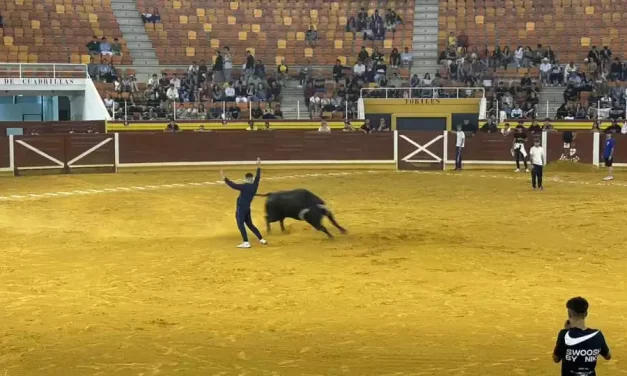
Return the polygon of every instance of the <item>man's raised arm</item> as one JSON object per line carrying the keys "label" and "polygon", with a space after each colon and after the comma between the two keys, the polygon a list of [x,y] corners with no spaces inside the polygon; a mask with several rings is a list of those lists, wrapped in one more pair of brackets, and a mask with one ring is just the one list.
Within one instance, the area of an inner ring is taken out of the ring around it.
{"label": "man's raised arm", "polygon": [[261,173],[260,163],[261,164],[260,158],[257,158],[257,165],[256,174],[254,179],[254,183],[257,187],[260,181]]}
{"label": "man's raised arm", "polygon": [[222,178],[227,185],[232,188],[236,190],[242,190],[243,186],[242,184],[238,184],[233,182],[225,176],[223,171],[221,169],[220,173]]}

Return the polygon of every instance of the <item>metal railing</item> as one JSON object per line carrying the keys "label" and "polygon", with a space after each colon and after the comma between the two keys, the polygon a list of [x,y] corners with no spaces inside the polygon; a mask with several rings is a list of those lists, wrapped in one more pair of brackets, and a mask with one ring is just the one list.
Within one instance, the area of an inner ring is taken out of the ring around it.
{"label": "metal railing", "polygon": [[43,64],[27,63],[23,64],[17,63],[0,63],[0,78],[58,78],[89,78],[86,64]]}
{"label": "metal railing", "polygon": [[[481,87],[418,87],[378,88],[362,88],[360,91],[360,97],[365,98],[396,99],[412,99],[445,98],[485,98],[485,89]],[[369,95],[364,96],[365,93],[369,93]]]}

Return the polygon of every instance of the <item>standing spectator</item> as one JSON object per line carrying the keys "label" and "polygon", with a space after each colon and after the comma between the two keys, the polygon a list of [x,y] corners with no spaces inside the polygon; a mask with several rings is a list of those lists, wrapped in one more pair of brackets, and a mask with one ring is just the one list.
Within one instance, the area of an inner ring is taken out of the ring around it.
{"label": "standing spectator", "polygon": [[369,55],[366,49],[366,47],[362,46],[360,51],[358,55],[358,60],[362,62],[365,62],[369,57]]}
{"label": "standing spectator", "polygon": [[213,74],[213,82],[216,83],[223,83],[225,78],[224,75],[223,71],[224,67],[224,61],[220,51],[216,49],[216,58],[214,64],[212,68]]}
{"label": "standing spectator", "polygon": [[347,119],[345,119],[344,122],[343,132],[354,132],[355,130],[352,126],[349,120]]}
{"label": "standing spectator", "polygon": [[464,30],[461,30],[460,34],[457,37],[457,47],[462,49],[462,51],[466,51],[469,45],[469,39]]}
{"label": "standing spectator", "polygon": [[205,81],[206,76],[208,73],[208,68],[206,64],[204,59],[201,59],[198,68],[198,76],[197,80],[198,84],[199,85]]}
{"label": "standing spectator", "polygon": [[285,82],[288,78],[289,69],[287,65],[286,66],[285,61],[283,58],[277,68],[277,80],[279,84],[280,85],[284,87],[285,86]]}
{"label": "standing spectator", "polygon": [[587,56],[588,59],[595,62],[597,66],[600,66],[601,62],[601,56],[599,52],[596,47],[597,46],[592,46]]}
{"label": "standing spectator", "polygon": [[88,49],[89,54],[94,55],[99,55],[100,53],[100,43],[97,36],[93,36],[92,41],[86,44],[86,46]]}
{"label": "standing spectator", "polygon": [[523,64],[524,55],[524,51],[523,47],[519,45],[514,54],[514,60],[516,64],[517,68],[521,68],[521,67]]}
{"label": "standing spectator", "polygon": [[502,52],[501,63],[502,64],[504,69],[507,70],[508,64],[511,62],[512,56],[511,52],[508,46],[505,46]]}
{"label": "standing spectator", "polygon": [[233,64],[232,58],[230,52],[230,48],[226,45],[223,50],[224,50],[223,57],[223,70],[224,78],[225,82],[231,82],[231,80]]}
{"label": "standing spectator", "polygon": [[456,151],[455,170],[461,170],[462,168],[462,155],[463,149],[465,146],[465,133],[464,133],[462,125],[458,125],[457,127],[456,138]]}
{"label": "standing spectator", "polygon": [[3,17],[1,13],[0,14],[0,29],[4,29],[3,21]]}
{"label": "standing spectator", "polygon": [[111,45],[112,44],[108,43],[106,36],[101,39],[100,45],[99,43],[100,54],[104,56],[112,56],[113,54],[112,50],[111,49]]}
{"label": "standing spectator", "polygon": [[623,69],[622,68],[623,64],[622,63],[618,57],[616,57],[610,67],[608,78],[611,81],[621,80],[621,82],[624,78],[622,74]]}
{"label": "standing spectator", "polygon": [[307,59],[307,64],[301,67],[299,73],[299,86],[297,87],[301,88],[307,83],[312,72],[311,69],[311,61]]}
{"label": "standing spectator", "polygon": [[254,69],[255,61],[254,57],[250,51],[246,51],[246,61],[244,65],[245,71],[245,77],[246,83],[252,77],[254,73]]}
{"label": "standing spectator", "polygon": [[310,25],[308,30],[306,31],[305,38],[307,42],[310,47],[315,47],[318,39],[318,33],[315,29],[313,25]]}
{"label": "standing spectator", "polygon": [[534,190],[537,188],[543,191],[543,167],[545,163],[544,150],[541,145],[541,141],[538,137],[534,141],[534,146],[530,147],[529,157],[532,167],[531,175],[532,179],[532,186]]}
{"label": "standing spectator", "polygon": [[265,66],[262,62],[261,60],[257,60],[256,64],[255,65],[255,71],[254,76],[260,79],[265,81],[266,79],[266,75]]}
{"label": "standing spectator", "polygon": [[609,48],[608,46],[604,46],[600,53],[601,59],[601,67],[602,67],[604,71],[606,71],[610,62],[612,54],[612,52]]}
{"label": "standing spectator", "polygon": [[362,126],[360,127],[360,131],[362,131],[366,133],[366,134],[370,134],[373,130],[373,129],[370,124],[370,119],[366,119]]}
{"label": "standing spectator", "polygon": [[388,131],[390,130],[390,126],[389,125],[383,117],[382,119],[381,117],[379,126],[377,130],[380,131]]}
{"label": "standing spectator", "polygon": [[353,72],[355,76],[359,79],[364,79],[366,71],[366,68],[362,61],[358,61],[353,68]]}

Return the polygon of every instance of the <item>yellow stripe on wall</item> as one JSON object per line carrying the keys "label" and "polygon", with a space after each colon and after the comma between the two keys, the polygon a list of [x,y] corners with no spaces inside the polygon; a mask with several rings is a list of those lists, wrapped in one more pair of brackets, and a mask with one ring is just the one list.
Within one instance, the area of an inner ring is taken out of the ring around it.
{"label": "yellow stripe on wall", "polygon": [[[124,122],[107,122],[107,132],[123,132],[152,131],[165,131],[168,122],[140,123],[132,123],[128,126],[124,126]],[[214,122],[198,122],[191,122],[177,123],[181,130],[197,130],[202,124],[206,130],[244,130],[248,129],[248,122],[230,122],[226,125]],[[271,129],[316,130],[320,127],[320,122],[313,121],[309,122],[275,122],[268,120],[271,125]],[[341,121],[334,121],[327,124],[333,129],[342,129],[345,124]],[[258,129],[263,129],[265,122],[262,118],[262,120],[255,121],[255,127]],[[360,121],[355,121],[352,127],[359,127],[363,123]]]}

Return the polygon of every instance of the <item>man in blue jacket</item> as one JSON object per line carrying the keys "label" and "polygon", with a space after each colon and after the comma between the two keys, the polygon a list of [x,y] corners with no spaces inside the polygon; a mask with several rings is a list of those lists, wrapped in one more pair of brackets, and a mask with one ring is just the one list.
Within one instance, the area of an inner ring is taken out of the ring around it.
{"label": "man in blue jacket", "polygon": [[256,175],[254,176],[250,173],[246,173],[245,178],[245,182],[242,184],[238,184],[233,182],[226,177],[221,170],[221,175],[226,184],[233,189],[240,191],[240,193],[237,199],[236,215],[237,225],[244,242],[237,246],[239,248],[250,248],[251,246],[248,240],[248,235],[246,229],[246,225],[260,241],[262,245],[268,244],[267,242],[252,222],[250,206],[254,198],[259,186],[261,170],[260,167],[260,160],[258,157]]}

